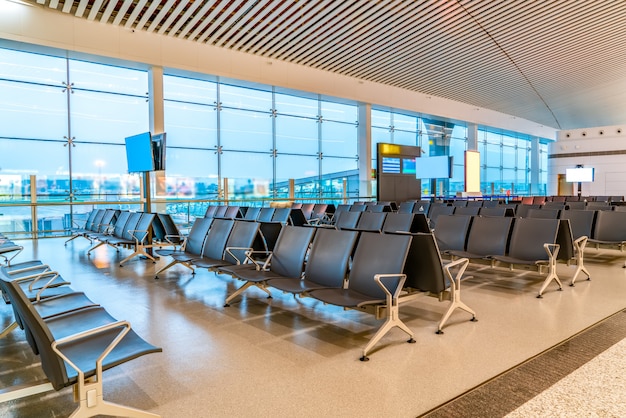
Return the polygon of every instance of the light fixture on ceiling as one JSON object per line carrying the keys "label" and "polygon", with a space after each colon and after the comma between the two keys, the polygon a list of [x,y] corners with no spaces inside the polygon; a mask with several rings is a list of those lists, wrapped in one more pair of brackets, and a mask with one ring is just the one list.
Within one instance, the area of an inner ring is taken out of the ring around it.
{"label": "light fixture on ceiling", "polygon": [[[21,0],[4,0],[6,2],[8,2],[16,4],[23,5],[31,7],[34,7],[34,5],[28,2]],[[1,1],[3,1],[3,0],[0,0]]]}

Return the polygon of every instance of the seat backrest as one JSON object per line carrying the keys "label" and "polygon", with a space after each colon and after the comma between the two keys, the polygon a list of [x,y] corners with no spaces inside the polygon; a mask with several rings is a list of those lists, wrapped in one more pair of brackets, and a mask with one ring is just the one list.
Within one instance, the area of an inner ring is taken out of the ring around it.
{"label": "seat backrest", "polygon": [[240,218],[241,216],[240,206],[227,206],[225,211],[222,217],[228,219],[233,219]]}
{"label": "seat backrest", "polygon": [[102,224],[102,220],[105,214],[106,210],[102,209],[99,209],[92,221],[90,228],[85,228],[88,229],[94,232],[99,232],[99,229]]}
{"label": "seat backrest", "polygon": [[327,208],[328,208],[328,204],[315,204],[313,208],[309,218],[307,219],[319,219],[323,218],[326,214]]}
{"label": "seat backrest", "polygon": [[514,224],[508,251],[508,256],[528,261],[533,261],[548,260],[548,255],[543,246],[546,243],[554,244],[556,242],[559,225],[559,220],[555,219],[521,218],[517,218]]}
{"label": "seat backrest", "polygon": [[360,231],[368,231],[379,232],[382,230],[385,219],[387,214],[383,212],[371,212],[367,211],[362,213],[356,226],[356,229]]}
{"label": "seat backrest", "polygon": [[106,231],[107,229],[108,228],[115,224],[115,223],[120,212],[119,210],[111,209],[107,209],[101,221],[101,224],[99,230],[98,228],[98,232],[102,233]]}
{"label": "seat backrest", "polygon": [[448,288],[442,267],[442,263],[439,250],[437,246],[435,236],[431,233],[418,233],[412,235],[411,243],[404,272],[407,276],[405,284],[405,287],[438,294]]}
{"label": "seat backrest", "polygon": [[233,248],[231,251],[232,255],[227,252],[224,253],[224,260],[235,265],[238,261],[243,262],[245,259],[245,250],[253,247],[253,243],[259,232],[260,224],[256,222],[235,221],[230,234],[226,243],[226,249]]}
{"label": "seat backrest", "polygon": [[290,207],[294,209],[298,209],[302,207],[303,204],[301,203],[293,202]]}
{"label": "seat backrest", "polygon": [[454,206],[458,208],[461,207],[467,207],[467,201],[465,200],[453,200],[452,202],[452,206]]}
{"label": "seat backrest", "polygon": [[483,202],[487,202],[488,201],[476,200],[470,200],[468,201],[467,202],[467,206],[470,207],[483,207]]}
{"label": "seat backrest", "polygon": [[612,208],[609,203],[610,202],[604,201],[597,201],[595,202],[587,202],[585,208],[588,210],[612,210]]}
{"label": "seat backrest", "polygon": [[312,213],[316,205],[313,203],[307,203],[305,204],[301,204],[303,205],[299,208],[301,209],[304,216],[307,220],[311,218]]}
{"label": "seat backrest", "polygon": [[383,225],[382,231],[386,233],[401,232],[417,232],[413,230],[416,228],[415,224],[415,217],[419,215],[408,212],[401,213],[401,212],[387,214],[385,221]]}
{"label": "seat backrest", "polygon": [[[155,238],[161,241],[169,240],[171,242],[176,244],[182,242],[183,239],[179,230],[173,219],[170,214],[159,213],[154,223],[153,230],[154,230]],[[162,229],[162,237],[160,232],[155,232]]]}
{"label": "seat backrest", "polygon": [[366,205],[366,212],[371,212],[380,213],[387,212],[391,212],[391,210],[390,206],[380,204],[377,204],[373,205]]}
{"label": "seat backrest", "polygon": [[586,208],[586,202],[582,201],[568,201],[570,200],[566,201],[566,209],[575,210],[585,210]]}
{"label": "seat backrest", "polygon": [[135,231],[131,231],[131,239],[137,239],[140,243],[149,244],[148,240],[152,232],[151,228],[153,223],[156,216],[154,213],[142,213],[139,221],[135,229]]}
{"label": "seat backrest", "polygon": [[606,211],[597,211],[595,223],[593,231],[593,238],[597,240],[604,241],[617,242],[626,241],[626,212]]}
{"label": "seat backrest", "polygon": [[299,227],[287,225],[283,226],[273,251],[270,266],[270,270],[280,276],[296,278],[301,276],[304,269],[304,263],[308,248],[315,232],[315,228]]}
{"label": "seat backrest", "polygon": [[557,237],[557,243],[560,247],[557,255],[557,259],[560,260],[568,261],[575,256],[574,247],[573,240],[574,242],[571,226],[570,220],[566,219],[559,219],[559,227]]}
{"label": "seat backrest", "polygon": [[349,211],[358,212],[362,212],[366,211],[367,207],[367,205],[365,204],[353,204],[352,206],[351,204]]}
{"label": "seat backrest", "polygon": [[142,212],[133,212],[130,216],[124,228],[122,235],[117,237],[127,241],[134,241],[134,234],[133,236],[134,230],[138,230],[138,226],[143,214]]}
{"label": "seat backrest", "polygon": [[534,196],[533,199],[532,203],[534,204],[543,205],[546,201],[546,200],[545,196]]}
{"label": "seat backrest", "polygon": [[[348,281],[348,288],[370,297],[374,300],[385,300],[385,293],[374,280],[375,274],[397,274],[403,272],[412,237],[407,234],[382,234],[367,232],[362,232],[356,248]],[[392,289],[396,287],[400,278],[386,280],[385,283]]]}
{"label": "seat backrest", "polygon": [[484,207],[480,208],[479,214],[480,216],[489,217],[505,217],[506,207],[496,206],[494,207]]}
{"label": "seat backrest", "polygon": [[113,236],[120,238],[123,236],[124,232],[126,229],[126,225],[131,215],[131,212],[127,211],[122,211],[119,215],[115,224],[113,231]]}
{"label": "seat backrest", "polygon": [[428,216],[431,230],[436,228],[437,220],[440,215],[451,215],[454,213],[455,207],[451,206],[443,205],[436,205],[431,207]]}
{"label": "seat backrest", "polygon": [[534,198],[531,196],[524,196],[526,197],[522,197],[521,204],[524,205],[532,205],[534,201]]}
{"label": "seat backrest", "polygon": [[256,221],[260,212],[261,208],[259,207],[248,207],[245,212],[243,219],[251,221]]}
{"label": "seat backrest", "polygon": [[480,216],[473,219],[468,235],[466,251],[480,256],[497,255],[505,255],[510,236],[513,219],[512,217],[484,217]]}
{"label": "seat backrest", "polygon": [[561,213],[561,219],[568,219],[570,222],[573,238],[577,239],[583,236],[591,237],[593,224],[596,212],[595,211],[577,210],[563,210]]}
{"label": "seat backrest", "polygon": [[212,217],[221,218],[225,217],[225,215],[228,209],[228,206],[224,205],[217,205]]}
{"label": "seat backrest", "polygon": [[465,249],[465,243],[472,218],[471,216],[453,215],[440,215],[437,222],[437,227],[434,231],[438,246],[441,251],[453,250],[462,251]]}
{"label": "seat backrest", "polygon": [[231,219],[222,219],[215,219],[212,223],[210,228],[206,235],[205,242],[201,253],[203,257],[219,260],[223,258],[227,241],[234,225],[235,221]]}
{"label": "seat backrest", "polygon": [[622,205],[617,205],[613,207],[613,210],[619,212],[626,212],[626,206]]}
{"label": "seat backrest", "polygon": [[295,208],[297,209],[292,208],[290,211],[289,222],[291,225],[298,226],[302,226],[308,224],[307,219],[304,214],[301,208]]}
{"label": "seat backrest", "polygon": [[415,205],[415,202],[401,202],[398,209],[398,213],[412,213],[413,209]]}
{"label": "seat backrest", "polygon": [[429,209],[430,211],[431,202],[429,201],[419,201],[417,202],[416,202],[413,208],[413,213],[422,213],[426,215],[428,218]]}
{"label": "seat backrest", "polygon": [[185,246],[185,251],[194,254],[200,255],[202,252],[203,246],[208,232],[213,221],[213,218],[196,218],[189,233]]}
{"label": "seat backrest", "polygon": [[531,218],[554,219],[558,219],[560,211],[557,209],[551,209],[547,208],[549,209],[529,209],[527,213],[527,217]]}
{"label": "seat backrest", "polygon": [[326,228],[321,228],[316,232],[307,261],[305,272],[305,278],[321,286],[328,287],[342,287],[344,281],[346,277],[350,258],[359,233],[355,231],[338,230]]}
{"label": "seat backrest", "polygon": [[204,217],[207,218],[213,218],[219,206],[209,205],[206,210]]}
{"label": "seat backrest", "polygon": [[275,209],[270,207],[262,207],[258,215],[257,220],[259,222],[270,222],[273,216],[274,212]]}
{"label": "seat backrest", "polygon": [[541,209],[548,209],[561,210],[565,209],[565,201],[554,201],[550,202],[547,202],[542,205]]}
{"label": "seat backrest", "polygon": [[471,206],[459,207],[457,206],[454,211],[454,215],[473,216],[478,215],[479,211],[480,211],[481,207],[477,206]]}
{"label": "seat backrest", "polygon": [[338,229],[354,229],[358,223],[359,218],[363,212],[350,211],[346,212],[347,211],[342,211],[335,215],[339,217],[335,221],[335,227]]}
{"label": "seat backrest", "polygon": [[481,206],[484,208],[490,208],[497,207],[499,204],[500,203],[496,200],[483,200]]}
{"label": "seat backrest", "polygon": [[86,230],[93,231],[94,220],[99,211],[97,209],[93,209],[89,214],[85,222],[84,229]]}
{"label": "seat backrest", "polygon": [[555,203],[565,203],[566,201],[566,196],[553,196],[552,198],[552,202]]}
{"label": "seat backrest", "polygon": [[276,208],[272,217],[272,222],[279,222],[285,224],[288,222],[290,214],[291,214],[291,208]]}
{"label": "seat backrest", "polygon": [[524,218],[528,217],[528,212],[532,209],[539,209],[541,205],[526,204],[522,204],[517,207],[515,215],[516,217],[520,217]]}

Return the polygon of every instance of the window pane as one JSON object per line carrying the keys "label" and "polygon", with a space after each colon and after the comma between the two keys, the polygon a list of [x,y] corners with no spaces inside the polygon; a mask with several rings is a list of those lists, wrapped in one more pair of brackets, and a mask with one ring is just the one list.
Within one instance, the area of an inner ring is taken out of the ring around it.
{"label": "window pane", "polygon": [[66,67],[66,63],[65,59],[43,55],[16,51],[5,49],[0,49],[0,78],[11,80],[55,85],[60,86],[67,81]]}
{"label": "window pane", "polygon": [[225,151],[221,156],[221,170],[223,178],[239,180],[260,180],[270,182],[273,178],[273,159],[270,153],[257,153],[235,152],[229,152]]}
{"label": "window pane", "polygon": [[229,109],[225,109],[220,112],[221,140],[221,144],[225,150],[239,150],[269,152],[273,148],[272,133],[272,119],[269,114]]}
{"label": "window pane", "polygon": [[318,123],[316,119],[307,119],[303,118],[279,115],[276,119],[276,148],[278,152],[283,153],[304,154],[315,155],[319,152],[318,129]]}
{"label": "window pane", "polygon": [[387,128],[388,131],[391,124],[391,113],[388,111],[384,111],[373,109],[371,111],[371,120],[372,126]]}
{"label": "window pane", "polygon": [[501,165],[500,159],[501,149],[500,145],[495,145],[487,143],[485,147],[486,153],[484,154],[485,158],[484,164],[490,167],[500,167]]}
{"label": "window pane", "polygon": [[449,155],[453,157],[453,164],[457,165],[458,164],[464,166],[464,161],[467,142],[463,139],[457,139],[453,137],[450,141]]}
{"label": "window pane", "polygon": [[491,132],[486,131],[488,132],[485,133],[485,138],[488,143],[496,144],[500,144],[501,142],[501,136],[502,135]]}
{"label": "window pane", "polygon": [[145,99],[111,94],[82,91],[76,91],[70,96],[72,136],[78,141],[87,142],[118,143],[123,145],[125,137],[148,131],[148,104]]}
{"label": "window pane", "polygon": [[347,185],[346,194],[353,197],[359,196],[358,160],[349,158],[329,158],[325,156],[322,160],[322,191],[326,197],[340,197],[343,192],[343,181],[345,178]]}
{"label": "window pane", "polygon": [[395,129],[400,130],[415,132],[417,131],[417,117],[413,116],[405,115],[394,113],[393,116],[393,125]]}
{"label": "window pane", "polygon": [[187,147],[213,149],[217,146],[217,113],[213,107],[202,105],[165,101],[164,106],[164,123],[167,134],[167,147]]}
{"label": "window pane", "polygon": [[164,93],[165,100],[173,100],[194,103],[215,105],[217,100],[217,83],[203,80],[198,80],[168,75],[164,75],[163,79]]}
{"label": "window pane", "polygon": [[263,91],[229,85],[220,84],[220,88],[219,95],[222,106],[239,109],[243,109],[256,110],[268,112],[272,109],[272,93],[267,91]]}
{"label": "window pane", "polygon": [[136,199],[139,194],[139,183],[138,178],[129,180],[125,148],[123,145],[113,145],[82,143],[72,149],[72,161],[73,187],[75,192],[83,199],[116,200],[129,197],[128,194],[134,194]]}
{"label": "window pane", "polygon": [[289,115],[307,117],[317,119],[318,113],[318,100],[282,94],[275,94],[275,104],[277,112],[282,115]]}
{"label": "window pane", "polygon": [[67,95],[62,93],[62,89],[58,87],[51,87],[20,83],[0,81],[0,136],[5,137],[62,140],[67,134]]}
{"label": "window pane", "polygon": [[64,142],[47,141],[12,140],[0,139],[0,166],[2,174],[16,174],[35,175],[39,176],[46,175],[63,175],[67,176],[69,172],[67,147],[64,147]]}
{"label": "window pane", "polygon": [[519,170],[527,170],[528,166],[528,152],[527,148],[523,147],[518,147],[517,152],[517,163],[516,168]]}
{"label": "window pane", "polygon": [[325,156],[356,157],[358,153],[357,148],[357,126],[354,124],[350,124],[325,121],[322,124],[322,136],[321,149]]}
{"label": "window pane", "polygon": [[218,159],[214,150],[182,149],[168,147],[167,151],[166,192],[168,196],[181,197],[208,198],[216,198],[218,191]]}
{"label": "window pane", "polygon": [[393,143],[396,144],[412,146],[418,146],[418,135],[416,132],[412,132],[400,131],[397,130],[393,132]]}
{"label": "window pane", "polygon": [[119,93],[147,97],[148,87],[148,75],[147,71],[136,70],[107,65],[74,60],[69,60],[70,78],[70,82],[73,83],[74,89],[85,89],[97,91]]}
{"label": "window pane", "polygon": [[502,166],[505,168],[514,169],[516,166],[516,149],[513,147],[508,146],[504,146],[500,149],[502,149]]}
{"label": "window pane", "polygon": [[354,105],[343,104],[325,101],[321,101],[322,116],[325,121],[329,120],[350,123],[356,123],[358,119],[358,107]]}
{"label": "window pane", "polygon": [[315,156],[305,156],[283,155],[279,154],[276,159],[276,182],[278,183],[287,181],[290,179],[295,179],[297,183],[301,180],[312,180],[317,181],[319,174],[319,159]]}

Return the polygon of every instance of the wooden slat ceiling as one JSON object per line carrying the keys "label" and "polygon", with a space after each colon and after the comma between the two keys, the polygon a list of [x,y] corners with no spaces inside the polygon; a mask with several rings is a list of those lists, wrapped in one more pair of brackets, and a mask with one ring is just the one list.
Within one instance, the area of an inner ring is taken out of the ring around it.
{"label": "wooden slat ceiling", "polygon": [[568,129],[621,124],[626,121],[626,1],[620,0],[325,0],[165,0],[159,1],[137,0],[29,0],[77,17],[185,39],[320,69],[496,110],[555,128]]}

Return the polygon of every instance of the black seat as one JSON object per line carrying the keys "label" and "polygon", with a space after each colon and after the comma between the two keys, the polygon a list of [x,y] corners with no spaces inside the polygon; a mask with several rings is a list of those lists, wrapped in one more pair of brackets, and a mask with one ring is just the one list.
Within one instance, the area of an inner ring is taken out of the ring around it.
{"label": "black seat", "polygon": [[[240,265],[245,259],[245,253],[253,250],[253,243],[259,231],[259,224],[255,222],[234,221],[226,241],[222,246],[222,242],[215,242],[216,238],[212,236],[212,232],[216,225],[212,227],[208,234],[202,258],[193,260],[194,265],[201,268],[214,269],[219,266],[230,265]],[[222,255],[218,254],[219,250],[218,245],[222,247]]]}
{"label": "black seat", "polygon": [[358,236],[358,231],[346,231],[331,229],[321,229],[316,232],[307,261],[303,278],[282,277],[269,279],[267,285],[289,293],[302,294],[318,288],[342,288],[346,279],[350,256]]}
{"label": "black seat", "polygon": [[298,279],[302,276],[306,254],[316,229],[312,228],[289,226],[283,226],[274,249],[262,264],[253,258],[251,253],[248,259],[252,264],[229,267],[217,267],[218,274],[229,274],[236,278],[247,282],[225,299],[225,306],[229,306],[232,300],[238,296],[251,286],[255,286],[267,293],[269,298],[272,296],[265,283],[269,278],[285,277]]}
{"label": "black seat", "polygon": [[464,251],[456,250],[448,250],[447,253],[455,257],[473,259],[481,259],[495,255],[505,255],[510,234],[513,218],[509,217],[484,217],[480,216],[473,219],[468,234],[466,248]]}
{"label": "black seat", "polygon": [[[606,247],[617,247],[621,252],[626,244],[626,212],[616,211],[606,211],[598,210],[596,216],[593,231],[593,237],[587,241],[593,244],[598,248],[601,246]],[[626,263],[622,266],[626,268]]]}
{"label": "black seat", "polygon": [[420,213],[402,213],[399,212],[395,213],[388,213],[385,219],[382,230],[384,233],[403,232],[408,232],[412,233],[419,232],[429,232],[428,222],[425,215]]}
{"label": "black seat", "polygon": [[382,307],[387,313],[386,320],[363,350],[361,361],[368,360],[367,354],[376,343],[392,328],[398,327],[410,336],[409,342],[414,342],[413,333],[399,318],[398,298],[406,277],[403,273],[404,266],[407,256],[411,239],[411,235],[382,234],[365,232],[360,236],[355,252],[348,280],[347,288],[332,288],[313,290],[309,292],[310,296],[323,302],[338,306],[366,311]]}
{"label": "black seat", "polygon": [[438,204],[436,205],[431,205],[428,216],[429,221],[429,225],[432,230],[436,229],[437,220],[440,215],[451,215],[454,213],[455,207],[442,204]]}
{"label": "black seat", "polygon": [[356,211],[341,211],[335,215],[334,222],[334,226],[338,229],[355,229],[358,223],[359,219],[364,212]]}
{"label": "black seat", "polygon": [[454,211],[454,215],[473,216],[478,215],[481,208],[482,207],[476,206],[465,206],[463,207],[457,206]]}
{"label": "black seat", "polygon": [[103,401],[103,377],[102,372],[146,354],[158,352],[163,350],[148,343],[135,333],[127,321],[118,321],[100,307],[94,306],[52,317],[44,320],[24,296],[20,287],[12,287],[12,302],[15,306],[38,350],[42,368],[49,382],[39,383],[36,393],[49,390],[59,390],[65,387],[77,385],[76,398],[80,405],[72,416],[87,416],[104,415],[146,417],[159,417],[157,415]]}
{"label": "black seat", "polygon": [[[485,217],[502,217],[506,216],[506,212],[507,208],[505,207],[500,206],[496,206],[494,207],[484,207],[480,208],[479,215]],[[512,209],[511,212],[513,212]],[[513,216],[513,214],[510,215]]]}
{"label": "black seat", "polygon": [[249,221],[256,221],[258,217],[261,210],[261,208],[259,207],[248,207],[245,212],[243,219]]}
{"label": "black seat", "polygon": [[538,298],[542,297],[543,292],[548,285],[552,280],[556,281],[561,291],[562,285],[558,277],[556,270],[557,258],[560,246],[557,243],[557,236],[559,228],[559,220],[555,219],[517,218],[514,223],[507,255],[493,255],[492,258],[497,261],[508,265],[512,268],[515,265],[532,265],[537,266],[540,272],[542,266],[548,266],[548,273],[541,288],[538,293]]}
{"label": "black seat", "polygon": [[[367,211],[362,213],[355,228],[354,229],[358,231],[381,232],[386,218],[387,212],[371,212]],[[368,205],[371,206],[378,206],[376,205]]]}
{"label": "black seat", "polygon": [[98,213],[102,210],[93,209],[88,215],[84,225],[81,227],[75,227],[70,229],[70,233],[72,234],[69,239],[65,241],[65,246],[69,242],[79,237],[88,238],[84,235],[89,232],[94,232],[94,219]]}
{"label": "black seat", "polygon": [[171,215],[160,213],[156,215],[155,222],[158,222],[162,231],[162,237],[155,236],[154,238],[158,241],[153,244],[159,249],[154,252],[161,256],[169,256],[171,253],[179,250],[181,245],[184,243],[185,237],[180,230],[174,221]]}
{"label": "black seat", "polygon": [[472,217],[468,216],[446,215],[448,216],[439,216],[436,229],[434,231],[435,236],[439,250],[443,252],[454,250],[457,251],[461,251],[465,250],[465,244]]}
{"label": "black seat", "polygon": [[[200,266],[198,263],[202,263],[202,267],[208,268],[213,263],[221,263],[223,260],[226,244],[235,223],[232,219],[221,218],[219,219],[214,219],[208,232],[207,233],[203,247],[200,256],[189,260],[190,265]],[[195,270],[192,269],[192,274],[195,274]]]}
{"label": "black seat", "polygon": [[155,274],[155,279],[159,279],[158,275],[162,272],[177,264],[181,264],[193,271],[191,260],[201,257],[203,247],[207,234],[214,218],[197,218],[193,224],[189,234],[180,250],[166,254],[172,257],[172,261],[168,264],[160,269]]}
{"label": "black seat", "polygon": [[554,219],[558,219],[560,214],[560,210],[556,209],[547,209],[543,208],[541,209],[530,209],[527,213],[527,217],[531,218]]}
{"label": "black seat", "polygon": [[401,202],[398,208],[398,213],[412,213],[416,202],[407,201],[405,202]]}

